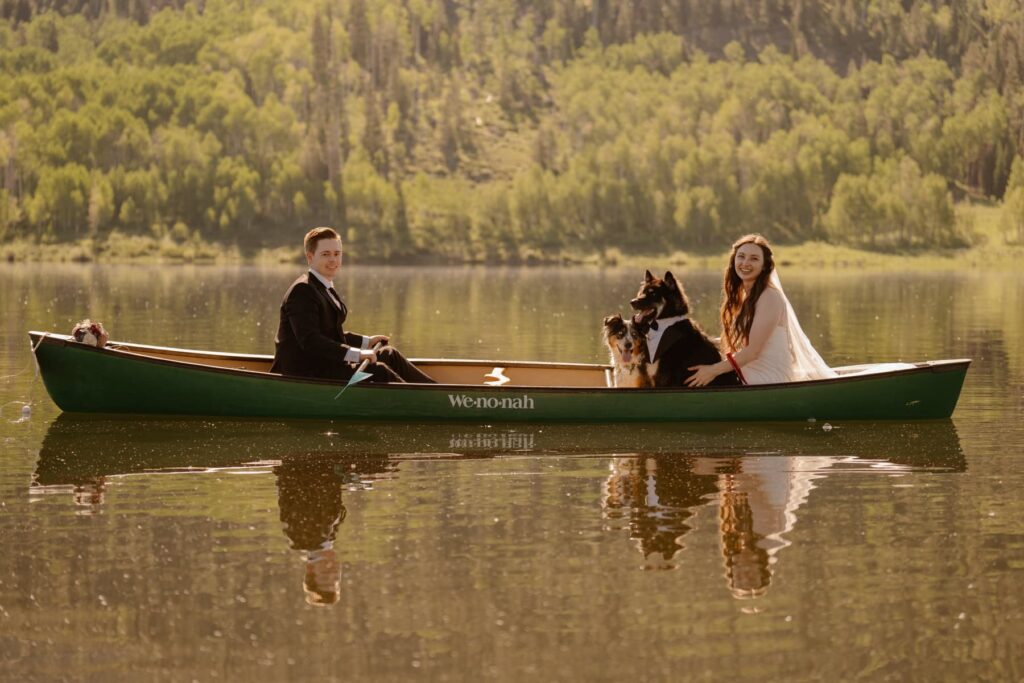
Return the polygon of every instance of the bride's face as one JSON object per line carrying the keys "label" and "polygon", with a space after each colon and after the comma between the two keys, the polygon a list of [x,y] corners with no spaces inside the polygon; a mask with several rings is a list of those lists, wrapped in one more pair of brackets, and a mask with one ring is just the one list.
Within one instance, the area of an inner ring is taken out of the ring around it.
{"label": "bride's face", "polygon": [[764,254],[762,248],[756,244],[752,243],[748,243],[739,247],[736,252],[734,260],[734,268],[737,275],[742,281],[746,288],[752,286],[764,269]]}

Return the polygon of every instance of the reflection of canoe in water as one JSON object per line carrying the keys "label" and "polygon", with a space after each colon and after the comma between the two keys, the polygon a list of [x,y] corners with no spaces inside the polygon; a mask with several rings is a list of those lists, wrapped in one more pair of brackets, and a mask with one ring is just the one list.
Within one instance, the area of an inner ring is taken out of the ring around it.
{"label": "reflection of canoe in water", "polygon": [[377,423],[347,423],[327,432],[322,425],[305,422],[276,423],[239,420],[159,419],[112,419],[64,414],[51,424],[44,438],[36,470],[36,484],[44,486],[82,483],[96,477],[155,471],[203,470],[278,463],[290,460],[332,460],[345,466],[384,459],[394,464],[407,460],[477,458],[530,455],[579,457],[643,455],[676,460],[699,458],[713,465],[713,460],[782,457],[823,457],[852,459],[851,466],[894,465],[917,470],[965,471],[966,463],[954,425],[948,420],[906,423],[855,423],[824,431],[820,425],[772,424],[717,425],[705,424],[574,425],[492,425],[408,424],[399,431]]}
{"label": "reflection of canoe in water", "polygon": [[47,391],[62,410],[73,412],[347,419],[351,420],[550,421],[612,422],[845,419],[850,420],[905,420],[947,418],[953,413],[970,360],[955,360],[838,368],[838,379],[745,387],[629,390],[608,388],[608,365],[586,364],[425,359],[415,361],[441,383],[433,385],[359,383],[342,393],[336,381],[291,378],[269,373],[270,356],[220,353],[118,343],[102,350],[75,342],[68,336],[31,332],[31,337]]}

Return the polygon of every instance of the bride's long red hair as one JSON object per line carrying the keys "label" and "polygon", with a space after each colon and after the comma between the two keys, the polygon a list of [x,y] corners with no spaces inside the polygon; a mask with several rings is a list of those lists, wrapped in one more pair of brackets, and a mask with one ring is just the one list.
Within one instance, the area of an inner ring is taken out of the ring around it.
{"label": "bride's long red hair", "polygon": [[[743,236],[734,243],[724,275],[721,315],[724,345],[727,351],[736,352],[747,344],[758,300],[768,284],[775,266],[771,246],[763,236],[755,233]],[[763,253],[764,267],[751,289],[749,296],[745,293],[742,282],[735,269],[735,260],[738,249],[747,244],[755,244],[760,247]]]}

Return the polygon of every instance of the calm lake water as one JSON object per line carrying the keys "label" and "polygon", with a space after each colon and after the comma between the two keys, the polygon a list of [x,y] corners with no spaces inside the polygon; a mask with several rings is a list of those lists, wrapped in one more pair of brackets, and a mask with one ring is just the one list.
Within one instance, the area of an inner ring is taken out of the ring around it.
{"label": "calm lake water", "polygon": [[[0,543],[0,680],[474,680],[1022,680],[1024,669],[1024,276],[1017,273],[906,274],[783,272],[784,283],[808,334],[831,364],[968,357],[974,360],[952,421],[893,424],[843,423],[656,425],[410,425],[81,417],[61,414],[46,395],[30,358],[27,329],[67,332],[84,316],[103,321],[115,340],[271,354],[280,297],[300,269],[293,267],[0,266]],[[625,310],[642,274],[631,269],[347,268],[338,279],[355,332],[386,333],[410,356],[604,362],[598,331],[603,315]],[[719,275],[678,269],[704,327],[715,330]]]}

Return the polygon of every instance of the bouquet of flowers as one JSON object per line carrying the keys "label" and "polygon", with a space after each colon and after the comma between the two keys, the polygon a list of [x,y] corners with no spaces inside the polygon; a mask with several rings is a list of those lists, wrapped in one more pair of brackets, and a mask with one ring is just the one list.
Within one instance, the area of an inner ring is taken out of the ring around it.
{"label": "bouquet of flowers", "polygon": [[85,319],[74,326],[71,335],[76,341],[94,346],[100,348],[104,347],[109,340],[109,336],[100,322],[94,322],[89,319]]}

